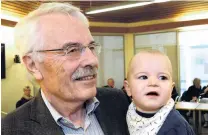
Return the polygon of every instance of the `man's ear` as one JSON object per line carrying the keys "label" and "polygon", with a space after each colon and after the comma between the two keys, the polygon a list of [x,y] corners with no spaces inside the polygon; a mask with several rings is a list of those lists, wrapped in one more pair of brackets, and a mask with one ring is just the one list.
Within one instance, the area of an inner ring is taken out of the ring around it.
{"label": "man's ear", "polygon": [[41,73],[37,67],[37,66],[34,61],[31,57],[32,56],[23,56],[22,60],[23,59],[24,64],[29,72],[34,76],[36,80],[42,80],[43,78],[42,74]]}
{"label": "man's ear", "polygon": [[131,91],[129,84],[127,80],[124,81],[124,86],[128,96],[131,97],[132,96]]}

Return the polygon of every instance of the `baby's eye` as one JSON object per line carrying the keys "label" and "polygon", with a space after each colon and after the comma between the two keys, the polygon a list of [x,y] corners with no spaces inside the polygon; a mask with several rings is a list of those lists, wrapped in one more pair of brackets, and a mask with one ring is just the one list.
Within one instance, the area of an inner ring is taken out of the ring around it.
{"label": "baby's eye", "polygon": [[145,80],[149,78],[145,75],[141,75],[143,76],[139,76],[138,79],[143,80]]}
{"label": "baby's eye", "polygon": [[160,80],[168,80],[168,77],[164,76],[160,76],[159,79]]}

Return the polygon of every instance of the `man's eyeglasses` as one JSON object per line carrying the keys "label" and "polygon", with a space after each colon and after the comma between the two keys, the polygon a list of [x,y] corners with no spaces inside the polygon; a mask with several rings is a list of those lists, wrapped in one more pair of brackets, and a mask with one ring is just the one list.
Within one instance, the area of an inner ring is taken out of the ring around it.
{"label": "man's eyeglasses", "polygon": [[78,43],[72,43],[72,44],[70,43],[66,44],[62,49],[58,49],[42,50],[38,50],[35,52],[59,52],[62,54],[60,55],[67,56],[68,56],[74,59],[77,59],[81,57],[84,52],[85,52],[86,48],[89,48],[94,55],[98,56],[101,50],[101,46],[97,43],[93,42],[94,43],[90,43],[88,46],[84,46]]}

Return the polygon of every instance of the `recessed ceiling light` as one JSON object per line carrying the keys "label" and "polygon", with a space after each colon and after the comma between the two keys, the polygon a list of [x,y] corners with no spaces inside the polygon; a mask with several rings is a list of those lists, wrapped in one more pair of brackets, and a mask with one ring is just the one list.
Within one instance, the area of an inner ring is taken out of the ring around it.
{"label": "recessed ceiling light", "polygon": [[121,5],[110,7],[105,8],[101,9],[97,9],[85,12],[87,13],[85,14],[93,14],[105,12],[113,11],[117,10],[130,8],[142,6],[154,3],[158,3],[170,1],[171,0],[153,0],[155,1],[145,2],[140,2],[134,3],[123,5]]}

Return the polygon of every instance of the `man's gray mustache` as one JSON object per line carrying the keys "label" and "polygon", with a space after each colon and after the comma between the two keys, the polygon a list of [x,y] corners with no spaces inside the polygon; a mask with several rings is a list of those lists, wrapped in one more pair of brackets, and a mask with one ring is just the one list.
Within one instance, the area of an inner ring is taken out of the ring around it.
{"label": "man's gray mustache", "polygon": [[97,67],[88,66],[83,68],[79,68],[73,73],[72,78],[72,80],[75,80],[79,78],[89,76],[98,74],[97,73]]}

